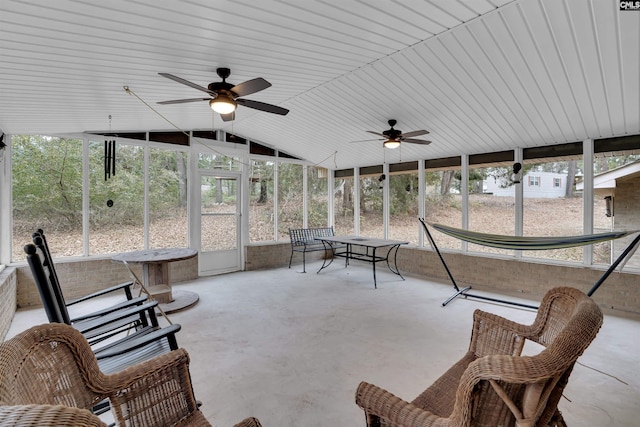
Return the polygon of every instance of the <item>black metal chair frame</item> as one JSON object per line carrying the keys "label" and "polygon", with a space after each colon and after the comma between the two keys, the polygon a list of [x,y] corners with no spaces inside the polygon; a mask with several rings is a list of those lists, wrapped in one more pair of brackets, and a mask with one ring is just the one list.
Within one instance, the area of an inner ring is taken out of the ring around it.
{"label": "black metal chair frame", "polygon": [[[144,302],[146,297],[141,298],[142,303],[130,305],[133,298],[122,303],[75,319],[70,318],[51,258],[47,256],[47,248],[39,235],[33,238],[41,247],[32,244],[26,245],[27,260],[31,269],[43,303],[45,311],[50,322],[65,323],[73,326],[81,332],[92,345],[93,350],[103,371],[114,372],[145,359],[179,348],[175,336],[182,326],[175,324],[160,328],[156,314],[157,301]],[[47,273],[38,253],[39,248],[45,261]],[[87,301],[87,297],[80,299]]]}

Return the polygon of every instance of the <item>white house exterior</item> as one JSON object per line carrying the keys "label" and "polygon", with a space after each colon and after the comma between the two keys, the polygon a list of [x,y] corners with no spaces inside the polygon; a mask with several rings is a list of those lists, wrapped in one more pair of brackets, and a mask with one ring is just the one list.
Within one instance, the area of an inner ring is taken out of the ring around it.
{"label": "white house exterior", "polygon": [[539,172],[531,171],[522,177],[521,184],[515,184],[505,188],[501,188],[498,182],[492,177],[485,179],[483,183],[483,191],[486,193],[491,193],[497,196],[515,196],[515,185],[523,185],[523,197],[528,198],[561,198],[565,196],[567,176],[567,173]]}

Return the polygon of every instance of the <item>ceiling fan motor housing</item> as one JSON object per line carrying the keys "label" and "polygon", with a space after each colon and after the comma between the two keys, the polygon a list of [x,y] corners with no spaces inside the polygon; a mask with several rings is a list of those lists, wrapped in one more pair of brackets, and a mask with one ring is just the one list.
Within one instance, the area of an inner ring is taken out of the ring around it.
{"label": "ceiling fan motor housing", "polygon": [[212,92],[217,93],[221,91],[225,91],[231,93],[231,89],[235,86],[234,85],[229,83],[223,82],[213,82],[208,85],[208,90]]}
{"label": "ceiling fan motor housing", "polygon": [[384,131],[383,132],[383,136],[384,135],[390,140],[396,140],[402,135],[402,131],[394,129],[394,125],[395,126],[397,122],[395,119],[391,119],[387,121],[391,129]]}
{"label": "ceiling fan motor housing", "polygon": [[393,129],[391,129],[384,131],[383,130],[383,135],[392,140],[394,140],[401,136],[402,135],[402,131],[398,130],[391,128]]}
{"label": "ceiling fan motor housing", "polygon": [[238,96],[231,91],[234,85],[226,82],[226,78],[228,78],[230,74],[230,68],[217,68],[216,72],[221,79],[222,77],[222,82],[213,82],[208,85],[208,90],[215,93],[223,92],[227,92],[228,95],[234,95],[234,98]]}

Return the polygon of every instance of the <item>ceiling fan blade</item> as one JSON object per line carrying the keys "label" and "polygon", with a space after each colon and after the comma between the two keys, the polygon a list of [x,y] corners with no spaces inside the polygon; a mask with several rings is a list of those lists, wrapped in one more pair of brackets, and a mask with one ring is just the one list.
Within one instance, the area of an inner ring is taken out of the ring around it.
{"label": "ceiling fan blade", "polygon": [[246,96],[258,92],[267,88],[271,86],[271,83],[262,78],[254,78],[256,79],[249,80],[239,84],[230,89],[239,97]]}
{"label": "ceiling fan blade", "polygon": [[215,93],[208,90],[208,89],[202,86],[196,84],[177,76],[171,74],[165,73],[157,73],[160,75],[164,77],[168,78],[177,82],[191,87],[205,92],[208,93],[213,94]]}
{"label": "ceiling fan blade", "polygon": [[227,122],[229,121],[233,121],[235,118],[235,111],[228,114],[220,114],[221,117],[223,121]]}
{"label": "ceiling fan blade", "polygon": [[349,141],[349,143],[354,143],[365,142],[380,141],[385,139],[387,138],[384,138],[380,139],[371,139],[365,140]]}
{"label": "ceiling fan blade", "polygon": [[241,105],[258,110],[276,114],[285,115],[289,112],[289,110],[278,106],[257,101],[250,100],[244,99],[236,99],[236,102]]}
{"label": "ceiling fan blade", "polygon": [[384,134],[372,131],[365,131],[367,132],[381,137],[386,139],[387,138]]}
{"label": "ceiling fan blade", "polygon": [[431,144],[432,141],[424,140],[409,138],[404,138],[403,137],[402,142],[412,143],[415,144],[427,145]]}
{"label": "ceiling fan blade", "polygon": [[402,137],[409,138],[417,136],[429,134],[429,131],[425,130],[415,130],[417,131],[406,132],[408,133],[403,133]]}
{"label": "ceiling fan blade", "polygon": [[157,103],[159,104],[165,105],[170,104],[176,104],[193,102],[202,101],[207,101],[211,99],[212,98],[191,98],[189,99],[172,100],[159,102]]}

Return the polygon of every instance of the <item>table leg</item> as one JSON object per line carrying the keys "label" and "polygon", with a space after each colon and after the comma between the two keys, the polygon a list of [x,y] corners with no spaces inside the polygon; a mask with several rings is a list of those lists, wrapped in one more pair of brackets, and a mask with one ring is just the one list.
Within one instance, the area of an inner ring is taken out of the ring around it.
{"label": "table leg", "polygon": [[377,289],[376,270],[376,249],[374,246],[372,255],[373,255],[372,261],[373,269],[374,287],[374,289]]}
{"label": "table leg", "polygon": [[170,282],[169,269],[169,262],[163,262],[161,263],[143,263],[143,278],[145,286],[149,291],[153,298],[162,304],[166,304],[172,302],[173,300]]}
{"label": "table leg", "polygon": [[[398,267],[397,266],[397,253],[399,249],[400,245],[396,245],[391,248],[387,254],[387,262],[389,270],[398,275],[404,280],[405,280],[401,273],[400,272]],[[389,261],[390,256],[392,251],[395,251],[393,257],[393,268],[391,265]]]}
{"label": "table leg", "polygon": [[[323,262],[321,267],[320,268],[317,272],[318,274],[323,269],[327,267],[333,262],[335,254],[335,249],[332,243],[331,242],[327,242],[323,240],[322,242],[325,249],[325,257],[323,258]],[[331,254],[331,255],[328,262],[327,261],[326,253],[328,250]]]}
{"label": "table leg", "polygon": [[348,243],[346,246],[345,266],[346,268],[349,264],[349,261],[351,256],[352,250],[352,245]]}

